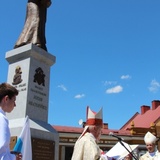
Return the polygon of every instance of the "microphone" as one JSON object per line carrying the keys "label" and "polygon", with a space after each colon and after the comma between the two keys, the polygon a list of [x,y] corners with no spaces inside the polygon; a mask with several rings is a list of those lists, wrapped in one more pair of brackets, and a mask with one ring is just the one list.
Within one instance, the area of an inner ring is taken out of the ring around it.
{"label": "microphone", "polygon": [[110,132],[109,135],[116,138],[121,141],[125,140],[124,139],[118,136],[113,134],[113,132]]}

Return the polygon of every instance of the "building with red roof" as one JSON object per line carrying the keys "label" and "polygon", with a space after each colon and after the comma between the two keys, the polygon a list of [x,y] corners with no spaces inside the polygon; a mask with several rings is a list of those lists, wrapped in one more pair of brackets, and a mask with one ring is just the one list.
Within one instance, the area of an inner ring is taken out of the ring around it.
{"label": "building with red roof", "polygon": [[120,130],[129,130],[134,126],[136,128],[149,128],[154,125],[157,124],[160,118],[160,102],[159,100],[156,100],[152,101],[152,106],[150,107],[151,106],[147,106],[145,105],[141,106],[141,113],[136,112],[134,116],[133,114],[133,117],[126,122],[126,124],[124,124]]}
{"label": "building with red roof", "polygon": [[[126,143],[131,144],[138,144],[139,146],[135,153],[137,157],[138,157],[143,154],[146,150],[146,149],[143,138],[145,134],[149,131],[155,135],[155,136],[160,137],[160,101],[158,100],[154,100],[151,107],[145,105],[141,106],[141,113],[136,112],[120,129],[114,130],[108,128],[108,124],[106,122],[104,125],[102,132],[101,139],[99,143],[100,148],[105,151],[107,151],[115,145],[118,141],[118,139],[110,135],[115,135],[121,137]],[[84,125],[85,127],[85,122],[84,122],[82,127],[56,126],[54,124],[53,128],[59,133],[59,159],[62,160],[70,160],[73,152],[73,148],[76,141],[83,131]],[[158,148],[160,146],[159,142],[158,144]]]}

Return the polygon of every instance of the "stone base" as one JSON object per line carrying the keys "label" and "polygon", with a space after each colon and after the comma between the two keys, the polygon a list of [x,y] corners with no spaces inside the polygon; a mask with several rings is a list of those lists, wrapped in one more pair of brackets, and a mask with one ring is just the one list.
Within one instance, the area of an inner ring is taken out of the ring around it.
{"label": "stone base", "polygon": [[[41,121],[33,120],[30,119],[30,124],[32,144],[32,153],[33,159],[31,160],[58,160],[59,144],[59,135],[57,131],[49,124],[45,122]],[[25,118],[21,118],[21,119],[10,120],[9,123],[9,125],[11,133],[11,139],[10,148],[13,149],[17,139],[21,132],[23,127]],[[42,156],[42,154],[44,155],[48,155],[46,156]],[[40,159],[39,157],[44,157]],[[47,158],[44,158],[45,157]]]}

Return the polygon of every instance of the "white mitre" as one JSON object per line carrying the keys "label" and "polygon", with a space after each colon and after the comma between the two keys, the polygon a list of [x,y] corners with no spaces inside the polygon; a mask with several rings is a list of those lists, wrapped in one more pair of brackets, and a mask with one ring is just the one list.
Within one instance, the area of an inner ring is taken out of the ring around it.
{"label": "white mitre", "polygon": [[152,133],[148,132],[147,132],[144,137],[144,140],[146,144],[148,144],[155,143],[157,139]]}

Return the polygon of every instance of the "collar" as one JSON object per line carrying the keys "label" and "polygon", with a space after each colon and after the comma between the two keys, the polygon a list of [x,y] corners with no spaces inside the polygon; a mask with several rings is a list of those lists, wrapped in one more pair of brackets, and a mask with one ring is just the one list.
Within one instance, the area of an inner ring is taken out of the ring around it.
{"label": "collar", "polygon": [[5,117],[6,114],[2,109],[0,106],[0,113],[2,113]]}
{"label": "collar", "polygon": [[157,148],[155,151],[151,153],[147,152],[148,156],[149,156],[153,157],[157,155],[158,151]]}

